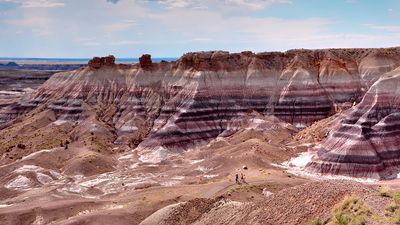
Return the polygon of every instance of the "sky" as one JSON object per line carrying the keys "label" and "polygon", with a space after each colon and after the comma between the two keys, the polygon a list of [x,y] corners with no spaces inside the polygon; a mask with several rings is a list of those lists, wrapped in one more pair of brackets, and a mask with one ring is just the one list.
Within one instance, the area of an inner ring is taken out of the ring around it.
{"label": "sky", "polygon": [[187,52],[214,50],[223,50],[234,52],[249,50],[254,52],[273,51],[284,51],[295,48],[312,48],[382,47],[400,46],[400,0],[395,0],[0,0],[0,57],[48,57],[81,58],[113,54],[117,57],[134,58],[148,52],[155,57],[178,57]]}

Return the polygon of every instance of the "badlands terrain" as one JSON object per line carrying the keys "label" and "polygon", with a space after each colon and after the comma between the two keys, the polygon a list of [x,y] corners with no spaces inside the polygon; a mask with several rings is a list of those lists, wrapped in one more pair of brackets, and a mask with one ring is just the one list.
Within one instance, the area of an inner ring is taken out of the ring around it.
{"label": "badlands terrain", "polygon": [[[6,70],[0,72],[0,224],[285,224],[394,224],[400,222],[400,184],[397,177],[400,172],[400,99],[400,48],[356,49],[290,50],[286,52],[232,53],[221,51],[187,53],[175,61],[153,63],[150,55],[144,55],[135,64],[117,64],[113,56],[95,57],[86,65],[74,70],[61,72]],[[235,184],[235,174],[245,175],[245,180]]]}

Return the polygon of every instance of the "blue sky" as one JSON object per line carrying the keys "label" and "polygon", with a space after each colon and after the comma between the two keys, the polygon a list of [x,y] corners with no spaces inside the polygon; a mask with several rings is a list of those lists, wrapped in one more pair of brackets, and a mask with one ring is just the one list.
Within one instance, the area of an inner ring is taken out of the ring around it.
{"label": "blue sky", "polygon": [[365,47],[379,47],[400,46],[400,1],[395,0],[191,0],[0,0],[0,57],[88,57],[113,54],[119,57],[137,57],[144,53],[149,53],[156,57],[175,57],[190,51],[213,50],[225,50],[233,52],[248,50],[256,52],[277,50],[282,51],[293,48]]}

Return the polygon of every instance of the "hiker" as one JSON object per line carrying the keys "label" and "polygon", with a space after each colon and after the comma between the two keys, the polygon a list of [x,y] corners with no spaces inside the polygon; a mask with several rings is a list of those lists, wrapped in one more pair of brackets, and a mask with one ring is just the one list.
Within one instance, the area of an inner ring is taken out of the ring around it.
{"label": "hiker", "polygon": [[236,183],[239,184],[240,183],[239,180],[239,174],[236,174],[235,177]]}
{"label": "hiker", "polygon": [[242,172],[241,174],[241,176],[240,180],[242,183],[246,183],[247,185],[247,182],[245,180],[245,176]]}

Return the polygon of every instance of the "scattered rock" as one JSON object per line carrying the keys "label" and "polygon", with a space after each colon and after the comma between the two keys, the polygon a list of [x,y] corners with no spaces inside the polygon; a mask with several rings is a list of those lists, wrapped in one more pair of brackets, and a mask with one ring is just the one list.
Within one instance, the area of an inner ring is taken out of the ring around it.
{"label": "scattered rock", "polygon": [[5,185],[6,188],[11,189],[24,189],[29,188],[33,185],[32,181],[28,178],[22,175],[19,175],[11,181]]}
{"label": "scattered rock", "polygon": [[262,190],[262,194],[266,197],[270,197],[269,196],[273,195],[273,193],[269,191],[265,188]]}

